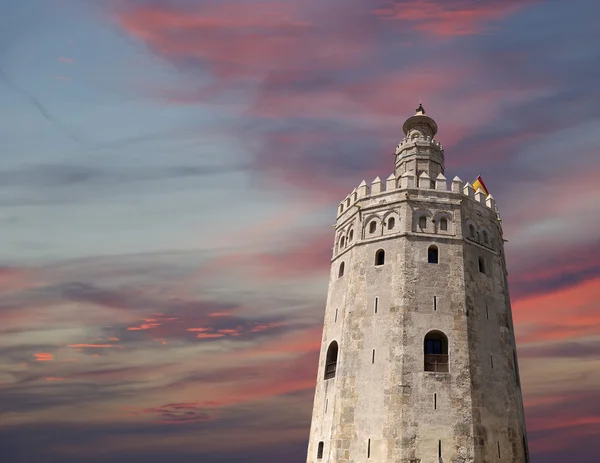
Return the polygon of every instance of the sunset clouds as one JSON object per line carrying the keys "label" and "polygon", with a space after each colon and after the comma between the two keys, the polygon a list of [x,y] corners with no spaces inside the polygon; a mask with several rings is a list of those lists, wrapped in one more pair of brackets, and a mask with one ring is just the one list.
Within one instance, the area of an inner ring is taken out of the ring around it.
{"label": "sunset clouds", "polygon": [[403,135],[401,125],[421,101],[440,127],[437,137],[445,147],[446,176],[470,180],[481,174],[497,202],[502,218],[532,463],[596,463],[600,415],[598,390],[600,368],[598,222],[599,183],[598,102],[599,52],[598,6],[595,1],[357,0],[225,0],[60,1],[28,0],[0,6],[0,97],[10,116],[3,121],[0,282],[0,449],[8,461],[103,462],[304,462],[319,350],[337,204],[364,179],[385,178],[393,171],[393,151]]}

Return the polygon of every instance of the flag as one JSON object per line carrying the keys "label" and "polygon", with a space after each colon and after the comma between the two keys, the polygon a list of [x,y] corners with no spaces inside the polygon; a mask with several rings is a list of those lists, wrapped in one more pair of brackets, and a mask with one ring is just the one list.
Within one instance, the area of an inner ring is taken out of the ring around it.
{"label": "flag", "polygon": [[489,194],[489,193],[481,177],[482,176],[478,176],[476,180],[471,184],[476,192],[480,187],[487,197]]}

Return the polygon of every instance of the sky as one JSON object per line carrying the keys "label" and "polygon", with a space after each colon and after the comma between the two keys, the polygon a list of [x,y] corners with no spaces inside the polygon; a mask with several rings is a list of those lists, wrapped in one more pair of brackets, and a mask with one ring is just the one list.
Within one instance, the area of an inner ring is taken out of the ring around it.
{"label": "sky", "polygon": [[440,127],[437,138],[445,147],[446,175],[469,181],[481,174],[501,213],[532,463],[598,463],[600,427],[600,221],[600,93],[600,3],[589,0],[1,0],[0,13],[0,450],[3,462],[269,462],[304,463],[306,456],[337,204],[364,179],[385,178],[393,171],[394,148],[403,137],[402,124],[421,102]]}

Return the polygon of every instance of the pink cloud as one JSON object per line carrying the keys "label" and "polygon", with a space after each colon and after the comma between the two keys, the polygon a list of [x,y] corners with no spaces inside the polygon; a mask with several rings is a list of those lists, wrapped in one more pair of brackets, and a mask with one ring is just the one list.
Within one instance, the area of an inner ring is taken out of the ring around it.
{"label": "pink cloud", "polygon": [[456,36],[482,34],[492,29],[490,24],[514,13],[532,1],[525,0],[517,2],[504,0],[496,1],[477,2],[466,0],[431,0],[399,1],[388,1],[387,6],[373,11],[375,15],[384,18],[407,22],[417,31],[438,36]]}
{"label": "pink cloud", "polygon": [[147,330],[155,328],[162,325],[159,323],[145,323],[138,326],[127,327],[128,332],[129,331],[136,331]]}
{"label": "pink cloud", "polygon": [[600,315],[597,311],[597,302],[600,297],[600,276],[587,281],[562,289],[513,301],[513,314],[514,322],[517,327],[519,343],[562,340],[597,334],[597,327],[600,323]]}
{"label": "pink cloud", "polygon": [[54,359],[54,357],[52,353],[35,353],[34,355],[36,359],[36,361],[53,361]]}
{"label": "pink cloud", "polygon": [[122,348],[124,347],[120,345],[108,344],[70,344],[66,347],[73,348]]}
{"label": "pink cloud", "polygon": [[196,338],[201,339],[207,339],[220,338],[225,336],[225,334],[219,333],[200,333],[196,335]]}
{"label": "pink cloud", "polygon": [[59,57],[58,56],[57,61],[67,63],[73,63],[77,60],[73,59],[64,57]]}

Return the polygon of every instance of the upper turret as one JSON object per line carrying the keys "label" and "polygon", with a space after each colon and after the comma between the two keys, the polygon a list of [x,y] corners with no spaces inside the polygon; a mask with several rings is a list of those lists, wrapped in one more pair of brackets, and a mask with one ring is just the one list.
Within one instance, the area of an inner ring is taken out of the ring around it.
{"label": "upper turret", "polygon": [[397,178],[408,171],[413,171],[418,179],[424,171],[430,178],[435,179],[440,174],[444,174],[444,154],[442,145],[433,138],[436,134],[438,130],[438,126],[433,119],[426,115],[421,103],[416,111],[416,114],[407,119],[403,125],[403,131],[406,137],[397,145],[395,153],[396,157],[395,162],[395,174]]}

